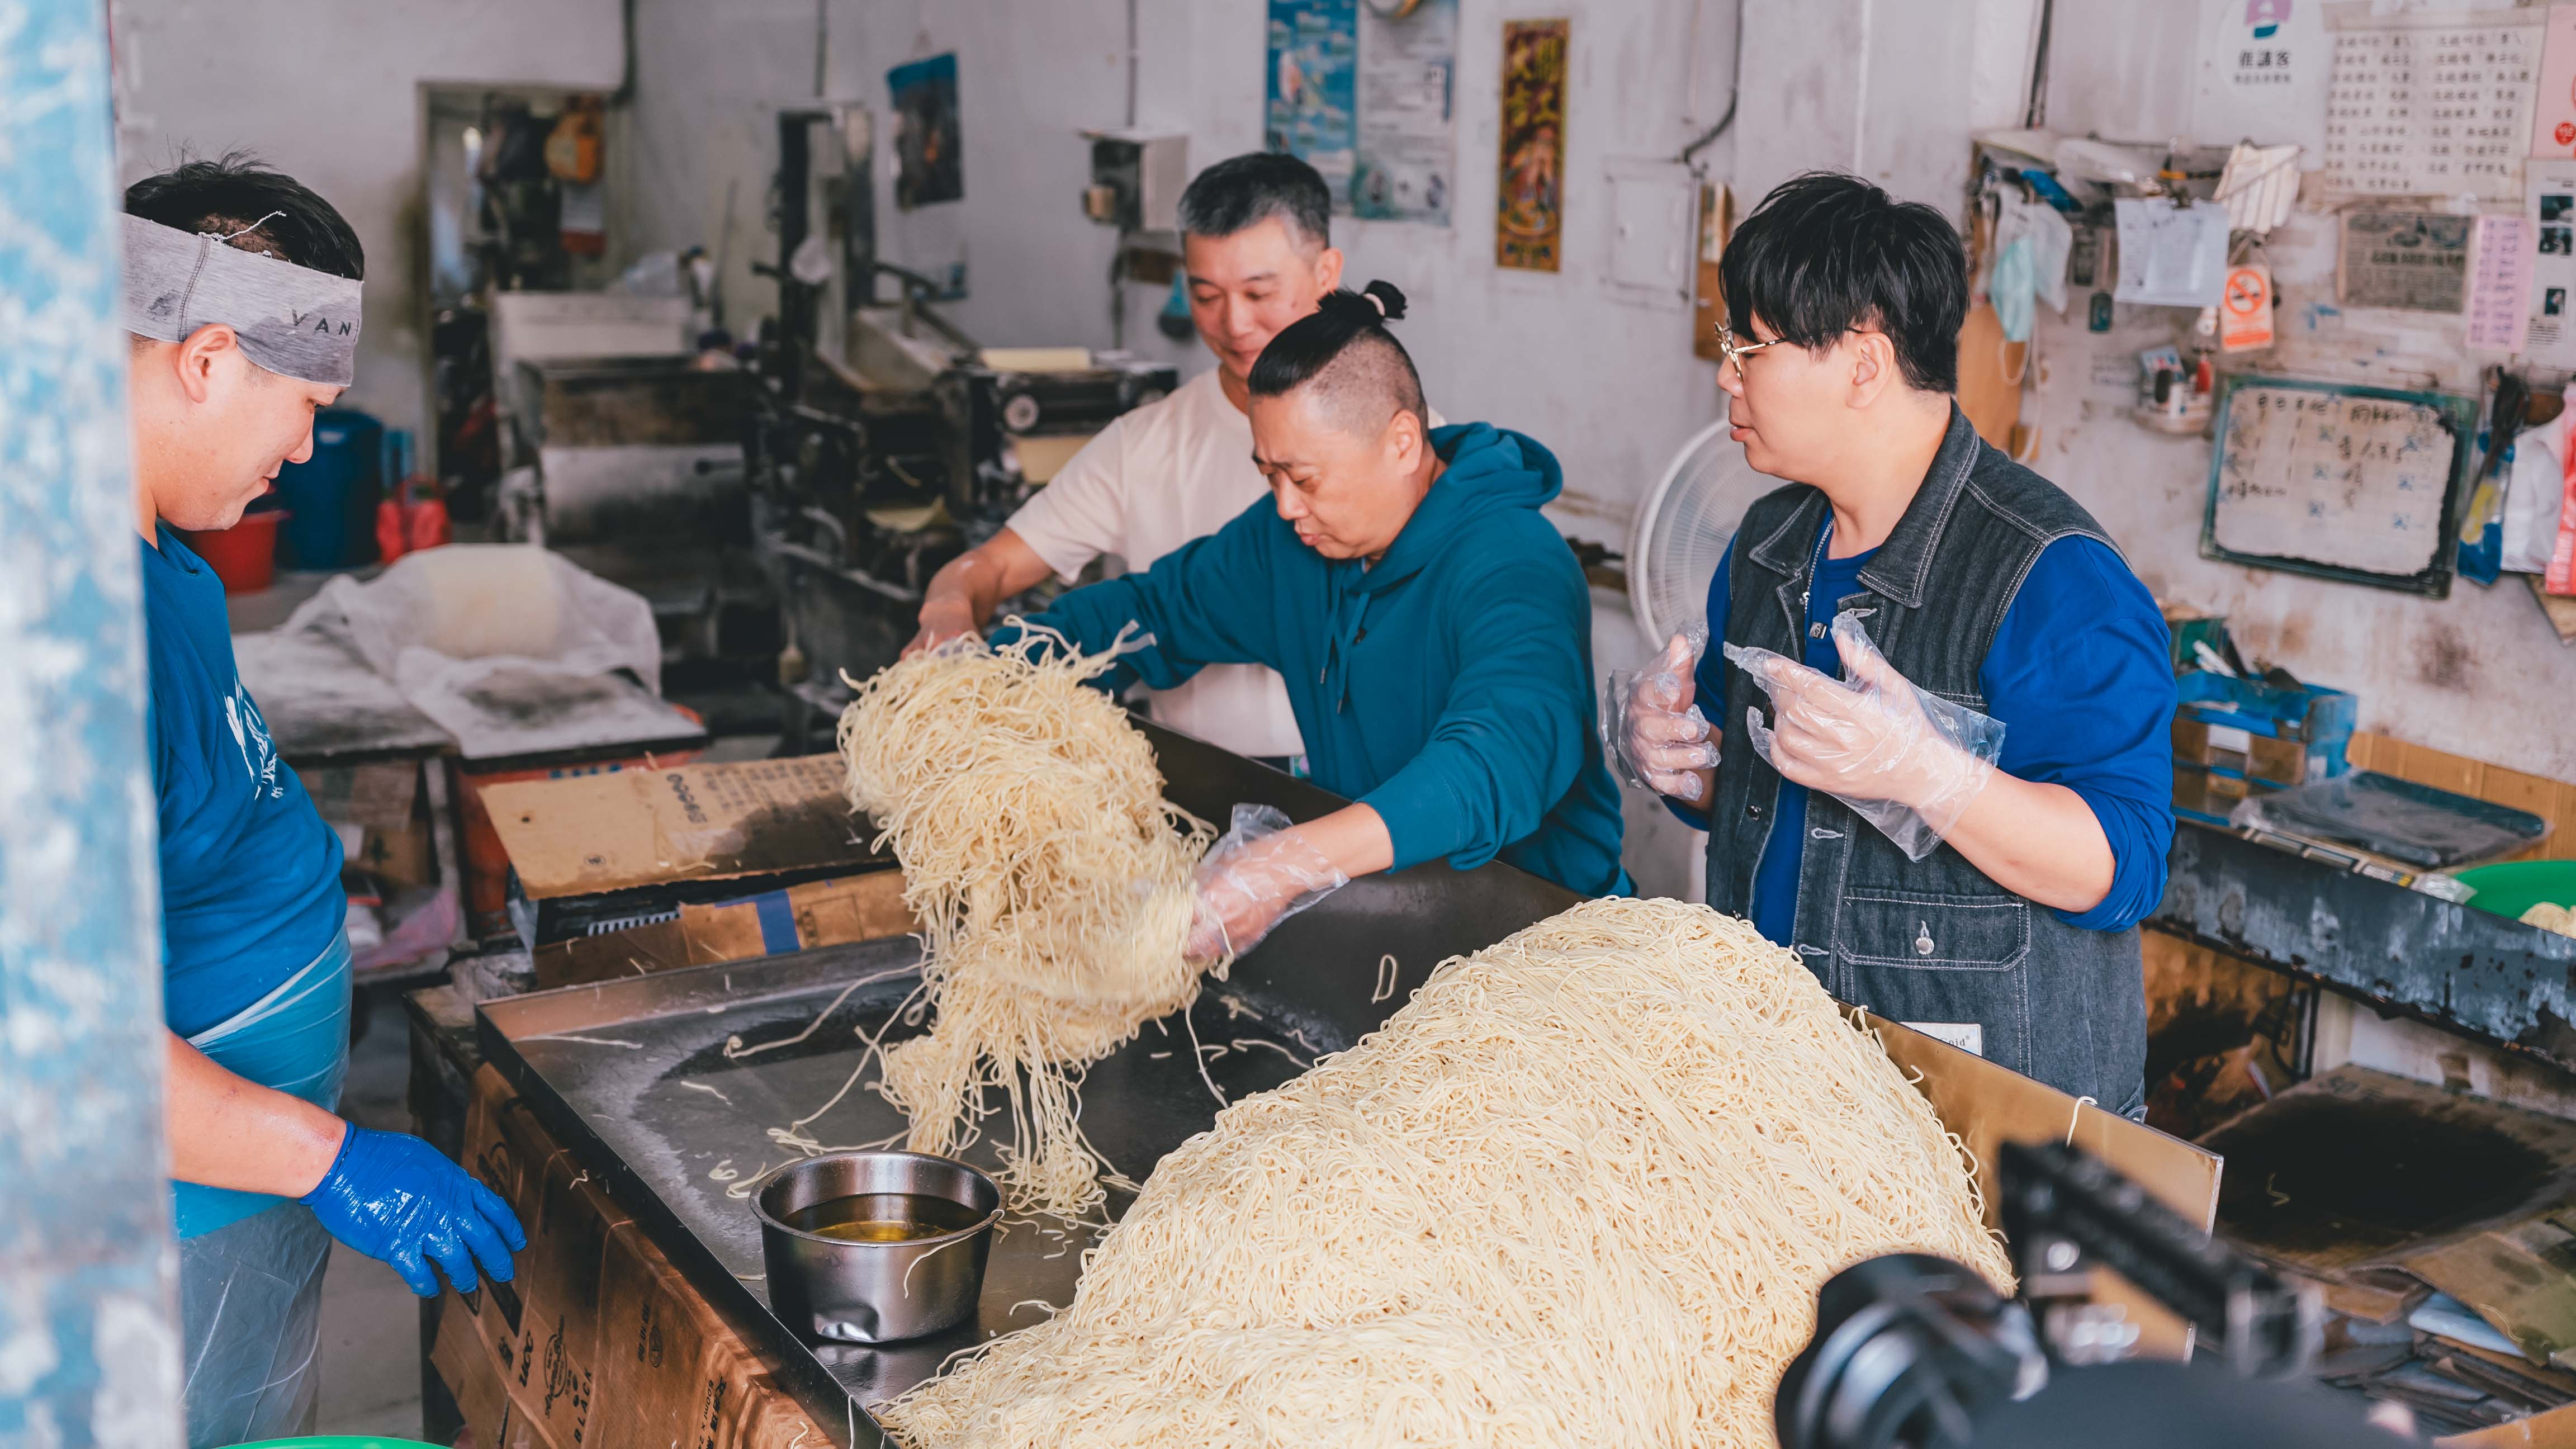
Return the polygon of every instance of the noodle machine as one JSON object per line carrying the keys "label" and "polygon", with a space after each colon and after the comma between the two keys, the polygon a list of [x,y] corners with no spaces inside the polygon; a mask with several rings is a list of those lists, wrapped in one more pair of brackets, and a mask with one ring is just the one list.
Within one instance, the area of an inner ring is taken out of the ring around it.
{"label": "noodle machine", "polygon": [[[778,282],[779,313],[763,321],[751,362],[741,443],[750,481],[753,549],[780,602],[784,639],[778,680],[791,696],[790,736],[837,713],[848,697],[838,672],[863,676],[890,662],[911,635],[924,588],[940,566],[983,541],[1090,436],[1121,414],[1167,395],[1180,381],[1174,365],[1079,348],[985,348],[938,311],[958,286],[884,261],[876,255],[866,107],[818,103],[778,111],[777,264],[755,268]],[[897,300],[878,300],[889,283]]]}

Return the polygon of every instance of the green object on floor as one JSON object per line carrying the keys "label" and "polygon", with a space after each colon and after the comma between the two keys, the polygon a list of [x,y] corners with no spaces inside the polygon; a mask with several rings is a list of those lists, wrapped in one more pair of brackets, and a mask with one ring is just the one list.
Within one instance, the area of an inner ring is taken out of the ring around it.
{"label": "green object on floor", "polygon": [[2477,891],[2468,904],[2483,910],[2517,919],[2533,905],[2545,902],[2565,906],[2576,905],[2576,860],[2543,860],[2499,863],[2455,871],[2455,879]]}
{"label": "green object on floor", "polygon": [[409,1439],[370,1435],[318,1435],[267,1440],[236,1446],[235,1449],[440,1449],[440,1447]]}

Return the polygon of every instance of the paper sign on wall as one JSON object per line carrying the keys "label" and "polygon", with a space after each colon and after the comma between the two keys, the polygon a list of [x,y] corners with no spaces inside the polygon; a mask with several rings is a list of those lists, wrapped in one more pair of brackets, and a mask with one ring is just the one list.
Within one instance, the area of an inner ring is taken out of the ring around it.
{"label": "paper sign on wall", "polygon": [[2338,298],[2348,306],[2454,313],[2464,308],[2472,218],[2428,212],[2360,209],[2343,214],[2338,269]]}
{"label": "paper sign on wall", "polygon": [[1457,0],[1268,0],[1264,138],[1269,149],[1289,151],[1314,165],[1332,191],[1334,211],[1371,218],[1449,225],[1455,165],[1454,87],[1458,24]]}
{"label": "paper sign on wall", "polygon": [[2533,227],[2527,218],[2487,215],[2478,217],[2472,245],[2467,311],[2469,320],[2467,346],[2476,350],[2512,353],[2523,350],[2528,327],[2533,269]]}
{"label": "paper sign on wall", "polygon": [[2254,264],[2230,268],[2219,310],[2219,337],[2222,352],[2252,351],[2270,347],[2275,339],[2273,320],[2273,291],[2268,265]]}
{"label": "paper sign on wall", "polygon": [[2441,13],[2365,18],[2330,17],[2331,67],[2325,102],[2324,182],[2330,190],[2358,194],[2510,197],[2528,139],[2540,58],[2541,25],[2504,11],[2502,19]]}
{"label": "paper sign on wall", "polygon": [[2194,133],[2215,138],[2250,137],[2265,143],[2296,143],[2313,159],[2324,142],[2324,88],[2329,57],[2320,0],[2219,0],[2203,7],[2203,31],[2192,121]]}
{"label": "paper sign on wall", "polygon": [[2576,158],[2576,4],[2553,4],[2546,17],[2528,153],[2533,158]]}
{"label": "paper sign on wall", "polygon": [[2230,221],[2226,207],[2213,202],[2195,201],[2180,207],[2163,198],[2121,198],[2114,200],[2119,274],[2114,296],[2120,301],[2137,304],[2206,307],[2219,304],[2226,277]]}
{"label": "paper sign on wall", "polygon": [[2571,299],[2576,299],[2576,160],[2533,160],[2527,162],[2525,221],[2531,237],[2528,325],[2524,351],[2527,361],[2545,366],[2576,367],[2576,319],[2571,318]]}

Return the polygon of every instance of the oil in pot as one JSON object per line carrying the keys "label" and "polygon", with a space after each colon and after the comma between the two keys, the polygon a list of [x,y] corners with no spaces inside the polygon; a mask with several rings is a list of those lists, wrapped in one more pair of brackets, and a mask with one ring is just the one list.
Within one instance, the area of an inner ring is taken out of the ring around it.
{"label": "oil in pot", "polygon": [[868,1243],[897,1243],[936,1237],[976,1225],[984,1215],[964,1204],[936,1196],[902,1193],[873,1193],[832,1198],[785,1215],[781,1221],[791,1229],[841,1241]]}

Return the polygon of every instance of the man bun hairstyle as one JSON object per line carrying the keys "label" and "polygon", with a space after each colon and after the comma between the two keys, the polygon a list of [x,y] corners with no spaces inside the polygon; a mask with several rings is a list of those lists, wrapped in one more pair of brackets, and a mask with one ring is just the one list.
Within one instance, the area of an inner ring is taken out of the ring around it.
{"label": "man bun hairstyle", "polygon": [[1845,173],[1813,170],[1775,187],[1735,231],[1720,260],[1729,327],[1740,337],[1749,337],[1756,316],[1779,338],[1811,351],[1828,348],[1856,327],[1874,327],[1888,336],[1907,384],[1920,392],[1953,393],[1957,388],[1957,340],[1968,306],[1967,260],[1957,231],[1939,211],[1922,203],[1898,202],[1877,185]]}
{"label": "man bun hairstyle", "polygon": [[1373,436],[1398,412],[1410,412],[1427,427],[1428,415],[1417,372],[1408,354],[1385,325],[1406,316],[1406,299],[1400,290],[1386,281],[1371,281],[1360,293],[1338,288],[1320,299],[1317,311],[1279,331],[1257,359],[1246,382],[1254,398],[1277,397],[1310,387],[1337,427]]}
{"label": "man bun hairstyle", "polygon": [[1178,202],[1179,230],[1186,235],[1220,238],[1234,235],[1273,217],[1278,218],[1298,246],[1312,252],[1329,246],[1330,189],[1312,165],[1289,153],[1264,151],[1238,155],[1210,165],[1189,183]]}
{"label": "man bun hairstyle", "polygon": [[215,160],[189,160],[168,171],[140,180],[125,191],[125,212],[180,231],[225,237],[229,246],[343,278],[363,281],[364,250],[353,228],[331,204],[289,176],[269,168],[247,152],[231,152]]}

